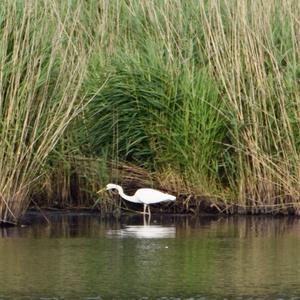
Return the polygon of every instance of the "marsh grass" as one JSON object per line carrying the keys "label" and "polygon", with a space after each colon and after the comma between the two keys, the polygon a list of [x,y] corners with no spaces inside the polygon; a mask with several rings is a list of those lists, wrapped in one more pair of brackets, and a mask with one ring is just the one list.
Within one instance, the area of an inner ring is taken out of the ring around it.
{"label": "marsh grass", "polygon": [[[112,23],[106,26],[111,46],[98,47],[109,54],[109,59],[99,61],[109,72],[112,77],[104,93],[101,93],[91,108],[92,121],[90,141],[99,150],[108,147],[111,159],[121,159],[128,160],[157,173],[162,185],[180,193],[184,190],[198,195],[215,196],[224,200],[225,206],[241,212],[287,212],[291,209],[297,213],[299,197],[299,67],[299,3],[295,1],[281,1],[274,0],[249,2],[245,1],[213,1],[190,1],[188,6],[184,1],[139,2],[115,3],[105,9]],[[90,77],[92,85],[105,74],[96,72]],[[116,26],[111,32],[112,24]]]}
{"label": "marsh grass", "polygon": [[[181,8],[167,1],[156,5],[144,2],[143,5],[132,2],[129,6],[123,5],[117,10],[121,11],[119,18],[127,21],[121,22],[115,21],[118,26],[118,38],[113,36],[115,53],[109,53],[110,59],[103,61],[102,56],[93,65],[100,66],[90,74],[88,88],[92,88],[100,84],[107,75],[111,77],[104,89],[92,103],[88,114],[90,122],[88,139],[97,155],[101,155],[101,151],[106,152],[108,146],[111,160],[119,159],[128,161],[158,173],[168,173],[172,170],[172,178],[177,177],[181,186],[193,186],[200,192],[211,190],[212,192],[221,191],[224,171],[223,159],[224,142],[227,132],[223,112],[223,104],[220,100],[218,87],[209,73],[206,64],[198,65],[205,59],[201,53],[197,53],[195,36],[195,32],[191,32],[189,26],[181,28],[180,17],[194,18],[196,13],[186,7]],[[200,25],[199,18],[195,18],[196,23]]]}
{"label": "marsh grass", "polygon": [[0,137],[1,141],[0,154],[0,221],[15,223],[30,203],[30,194],[32,187],[42,173],[42,167],[48,155],[54,147],[71,120],[82,110],[82,100],[77,96],[84,78],[87,61],[86,49],[81,45],[82,33],[80,26],[80,5],[72,7],[66,7],[55,1],[39,2],[30,1],[26,2],[3,1],[0,6],[2,11],[0,40],[1,44],[0,59],[1,63],[0,76]]}
{"label": "marsh grass", "polygon": [[[299,212],[299,148],[300,142],[299,129],[299,72],[300,4],[296,0],[238,1],[198,1],[75,1],[68,3],[53,0],[18,4],[4,1],[2,5],[1,47],[1,147],[0,151],[2,220],[15,219],[28,204],[28,195],[32,192],[31,184],[45,171],[39,186],[45,186],[47,198],[57,197],[61,205],[92,203],[98,189],[110,179],[131,186],[153,186],[183,196],[179,202],[184,205],[208,199],[221,210],[245,212]],[[107,199],[102,203],[105,210],[114,209],[115,203]],[[79,111],[75,124],[64,134],[66,128]],[[93,98],[84,111],[82,105]],[[124,165],[131,166],[126,172],[121,171]]]}
{"label": "marsh grass", "polygon": [[[299,58],[299,46],[297,41],[299,37],[299,21],[296,16],[299,11],[299,3],[295,1],[284,1],[283,6],[277,1],[243,3],[237,2],[224,2],[224,7],[220,7],[216,1],[211,1],[209,11],[202,10],[207,52],[211,53],[210,62],[216,77],[222,84],[226,97],[226,104],[232,113],[230,121],[233,146],[236,152],[236,172],[237,197],[239,205],[245,207],[254,212],[266,212],[293,207],[298,213],[299,189],[299,84],[298,80]],[[228,21],[224,25],[224,18]]]}

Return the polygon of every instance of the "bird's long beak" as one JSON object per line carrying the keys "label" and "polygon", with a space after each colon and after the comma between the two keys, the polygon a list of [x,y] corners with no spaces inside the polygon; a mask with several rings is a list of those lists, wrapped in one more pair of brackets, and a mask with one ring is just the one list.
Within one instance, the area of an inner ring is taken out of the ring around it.
{"label": "bird's long beak", "polygon": [[97,190],[97,194],[98,194],[108,189],[104,188],[103,188],[101,189],[98,191]]}

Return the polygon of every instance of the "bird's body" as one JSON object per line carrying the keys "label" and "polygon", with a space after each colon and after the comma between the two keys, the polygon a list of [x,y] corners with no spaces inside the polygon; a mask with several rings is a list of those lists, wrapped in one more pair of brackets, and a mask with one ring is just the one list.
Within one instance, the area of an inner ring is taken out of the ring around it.
{"label": "bird's body", "polygon": [[118,185],[114,184],[108,184],[106,187],[107,190],[116,189],[119,193],[122,198],[130,202],[144,204],[144,214],[146,213],[146,209],[148,205],[149,214],[150,216],[150,210],[149,205],[152,204],[169,201],[175,201],[176,197],[172,195],[165,193],[159,191],[154,189],[148,188],[142,188],[137,190],[133,196],[129,196],[125,194],[122,187]]}
{"label": "bird's body", "polygon": [[146,188],[140,188],[142,189],[138,189],[134,195],[136,199],[138,199],[141,203],[149,205],[149,204],[153,204],[168,201],[172,201],[176,200],[176,197],[159,191],[154,189]]}

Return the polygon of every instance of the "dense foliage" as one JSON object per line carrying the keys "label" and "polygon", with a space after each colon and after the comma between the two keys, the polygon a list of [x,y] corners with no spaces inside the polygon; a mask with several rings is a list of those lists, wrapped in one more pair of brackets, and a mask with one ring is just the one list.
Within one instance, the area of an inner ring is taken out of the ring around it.
{"label": "dense foliage", "polygon": [[[300,4],[297,0],[237,1],[195,1],[56,1],[6,1],[0,3],[1,9],[0,132],[1,136],[0,159],[1,180],[0,187],[2,220],[16,220],[30,202],[30,196],[47,205],[92,205],[96,198],[96,192],[111,178],[115,181],[160,187],[182,196],[179,204],[189,208],[191,195],[197,206],[205,197],[221,209],[257,212],[298,211],[300,166],[299,162],[300,130],[299,73]],[[113,209],[114,203],[107,199],[99,202],[102,209]]]}

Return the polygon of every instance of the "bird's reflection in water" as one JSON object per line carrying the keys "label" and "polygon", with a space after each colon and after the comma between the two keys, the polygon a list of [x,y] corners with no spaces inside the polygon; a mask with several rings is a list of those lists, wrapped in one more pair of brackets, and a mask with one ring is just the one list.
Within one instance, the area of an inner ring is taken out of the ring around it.
{"label": "bird's reflection in water", "polygon": [[115,238],[127,238],[148,239],[156,239],[175,238],[176,236],[176,227],[174,226],[151,225],[150,224],[150,219],[146,220],[145,217],[143,221],[143,225],[126,225],[122,228],[117,230],[107,230],[106,234],[107,234],[108,237]]}

